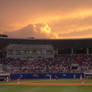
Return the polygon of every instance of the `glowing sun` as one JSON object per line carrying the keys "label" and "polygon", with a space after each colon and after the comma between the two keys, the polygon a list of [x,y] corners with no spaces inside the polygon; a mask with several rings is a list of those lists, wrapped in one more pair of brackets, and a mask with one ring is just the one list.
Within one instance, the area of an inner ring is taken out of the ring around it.
{"label": "glowing sun", "polygon": [[48,24],[44,24],[46,25],[41,26],[41,31],[49,34],[51,33],[51,29]]}

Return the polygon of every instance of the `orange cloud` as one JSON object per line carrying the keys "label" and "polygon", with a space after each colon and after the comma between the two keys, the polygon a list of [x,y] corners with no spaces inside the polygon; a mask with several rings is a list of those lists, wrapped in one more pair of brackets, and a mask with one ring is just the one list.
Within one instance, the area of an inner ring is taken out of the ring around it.
{"label": "orange cloud", "polygon": [[[16,1],[16,0],[15,1],[11,2],[13,1],[9,2],[7,0],[7,3],[3,1],[3,5],[1,2],[0,4],[1,6],[0,11],[1,9],[0,20],[0,32],[12,32],[16,33],[16,30],[19,30],[28,25],[31,24],[33,28],[31,28],[33,33],[32,36],[36,35],[36,36],[40,37],[41,34],[41,37],[54,38],[62,38],[62,35],[65,34],[69,34],[73,32],[80,32],[81,35],[85,30],[87,30],[92,29],[92,22],[91,24],[92,16],[92,7],[91,0],[86,1],[84,0],[84,2],[80,0],[76,1],[72,0],[67,1],[67,2],[64,0],[58,0],[58,3],[57,0],[53,0],[53,2],[49,0],[43,1],[45,0],[40,0],[40,2],[31,2],[31,0],[28,0],[27,3],[22,1],[22,4],[20,0],[18,4]],[[71,37],[89,37],[87,36],[80,35],[75,36],[74,34],[71,34]],[[26,32],[27,30],[29,34],[30,29],[26,29]],[[20,35],[22,36],[26,37],[25,34],[25,33],[23,33],[24,35]],[[8,8],[4,7],[4,3]],[[42,36],[43,33],[46,36]],[[67,36],[64,36],[64,38],[67,38]],[[21,36],[17,34],[19,36],[16,36],[16,37]],[[29,35],[27,34],[27,36],[31,36]],[[59,35],[57,34],[61,34],[61,36]],[[90,3],[90,8],[89,6]],[[22,32],[22,30],[20,31]],[[15,33],[14,35],[16,35]],[[89,20],[91,21],[88,21]],[[39,25],[40,24],[42,25]]]}
{"label": "orange cloud", "polygon": [[85,10],[84,8],[83,10],[81,9],[76,10],[78,9],[68,12],[60,12],[56,13],[54,12],[53,14],[53,12],[49,14],[48,13],[44,15],[43,14],[43,18],[41,15],[37,16],[31,23],[31,19],[30,18],[27,22],[28,24],[33,23],[33,24],[42,23],[52,23],[60,21],[69,20],[70,19],[71,20],[76,19],[80,19],[80,20],[90,16],[92,16],[92,9]]}

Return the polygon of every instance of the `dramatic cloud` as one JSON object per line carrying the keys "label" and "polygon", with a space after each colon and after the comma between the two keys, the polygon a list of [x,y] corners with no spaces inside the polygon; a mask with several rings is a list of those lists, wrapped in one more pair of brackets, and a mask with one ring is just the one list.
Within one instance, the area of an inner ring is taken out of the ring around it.
{"label": "dramatic cloud", "polygon": [[85,37],[88,38],[92,37],[92,36],[90,33],[92,29],[92,0],[0,0],[0,33],[6,33],[10,36],[8,37],[28,37],[45,38],[83,38]]}
{"label": "dramatic cloud", "polygon": [[[51,30],[47,24],[34,24],[36,25],[31,24],[27,26],[13,32],[7,32],[7,34],[11,37],[25,38],[56,38],[54,34],[51,33]],[[16,35],[15,36],[15,34],[16,34]]]}

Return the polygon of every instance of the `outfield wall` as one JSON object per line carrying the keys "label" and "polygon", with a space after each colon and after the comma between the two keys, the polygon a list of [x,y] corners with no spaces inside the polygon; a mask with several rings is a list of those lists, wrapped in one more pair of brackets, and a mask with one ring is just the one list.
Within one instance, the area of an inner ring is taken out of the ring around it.
{"label": "outfield wall", "polygon": [[11,74],[10,76],[12,80],[19,79],[17,78],[26,79],[51,79],[49,78],[54,79],[76,79],[80,78],[80,76],[81,74],[84,78],[84,73],[28,73],[24,74],[20,73],[22,74]]}

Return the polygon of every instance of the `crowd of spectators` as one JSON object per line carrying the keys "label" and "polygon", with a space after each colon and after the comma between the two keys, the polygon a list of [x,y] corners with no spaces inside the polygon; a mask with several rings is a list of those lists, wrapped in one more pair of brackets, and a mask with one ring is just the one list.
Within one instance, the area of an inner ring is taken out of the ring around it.
{"label": "crowd of spectators", "polygon": [[[4,71],[11,73],[63,73],[61,72],[65,73],[82,72],[92,72],[92,55],[82,54],[74,54],[76,55],[72,54],[74,55],[58,55],[53,58],[39,58],[27,60],[28,59],[24,60],[11,58],[7,58],[3,60],[3,63],[2,63],[4,67],[3,68]],[[1,58],[0,61],[1,63]]]}

